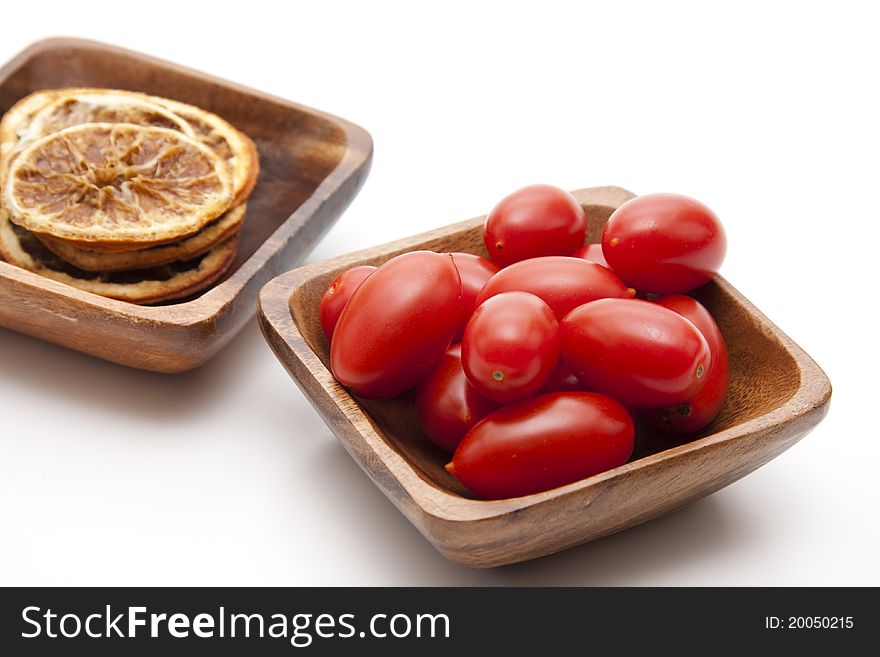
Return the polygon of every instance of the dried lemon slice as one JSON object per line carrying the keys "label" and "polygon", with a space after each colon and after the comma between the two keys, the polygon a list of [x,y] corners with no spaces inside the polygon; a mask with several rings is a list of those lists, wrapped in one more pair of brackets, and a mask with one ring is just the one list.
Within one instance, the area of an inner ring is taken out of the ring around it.
{"label": "dried lemon slice", "polygon": [[2,200],[11,220],[31,231],[81,243],[138,245],[178,239],[193,234],[228,209],[233,195],[228,166],[216,153],[201,143],[174,130],[125,124],[90,123],[65,129],[42,138],[23,149],[11,162],[4,184]]}
{"label": "dried lemon slice", "polygon": [[72,93],[68,91],[50,90],[37,92],[26,97],[17,103],[5,114],[0,122],[0,167],[4,168],[13,155],[40,138],[69,127],[86,123],[128,123],[173,129],[195,138],[194,131],[185,120],[162,107],[148,101],[144,95],[127,92],[113,92],[95,89]]}
{"label": "dried lemon slice", "polygon": [[32,93],[19,101],[5,113],[0,121],[0,166],[18,147],[20,132],[26,129],[37,113],[56,100],[58,96],[58,91],[45,91]]}
{"label": "dried lemon slice", "polygon": [[113,253],[101,253],[79,248],[66,241],[42,235],[36,235],[44,245],[57,256],[81,270],[95,272],[112,272],[158,266],[177,261],[188,260],[204,253],[236,233],[240,228],[246,215],[246,203],[231,209],[216,220],[191,237],[178,241],[129,252]]}
{"label": "dried lemon slice", "polygon": [[17,151],[38,139],[66,128],[87,123],[129,123],[139,125],[169,128],[183,133],[191,137],[195,137],[193,130],[185,120],[162,107],[132,94],[102,93],[94,91],[73,95],[61,94],[58,98],[30,116],[28,121],[17,128]]}
{"label": "dried lemon slice", "polygon": [[77,124],[100,122],[117,123],[121,122],[175,129],[202,142],[217,152],[230,165],[235,198],[233,206],[243,202],[251,192],[259,171],[258,155],[253,142],[230,124],[218,116],[194,106],[177,101],[130,91],[94,88],[70,88],[66,89],[40,91],[27,96],[10,109],[0,122],[0,169],[19,151],[37,138]]}
{"label": "dried lemon slice", "polygon": [[114,273],[83,272],[58,258],[44,247],[34,234],[9,222],[4,212],[0,209],[0,255],[12,264],[58,282],[69,285],[84,291],[137,304],[152,304],[189,297],[215,282],[229,269],[235,258],[237,237],[232,237],[216,245],[206,253],[186,261],[175,262],[161,266]]}
{"label": "dried lemon slice", "polygon": [[246,200],[255,185],[259,170],[259,162],[257,150],[252,140],[216,115],[185,103],[148,95],[150,101],[167,109],[186,120],[193,130],[197,139],[210,147],[231,165],[235,198],[233,203],[237,204]]}

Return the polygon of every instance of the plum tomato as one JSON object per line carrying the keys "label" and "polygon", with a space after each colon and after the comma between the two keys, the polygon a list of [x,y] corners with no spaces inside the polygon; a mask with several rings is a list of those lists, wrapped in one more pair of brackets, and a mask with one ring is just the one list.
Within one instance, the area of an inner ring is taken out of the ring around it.
{"label": "plum tomato", "polygon": [[571,256],[598,263],[608,268],[609,266],[602,252],[602,248],[601,244],[588,244],[583,246],[572,253]]}
{"label": "plum tomato", "polygon": [[550,185],[532,185],[523,188],[505,197],[492,210],[484,223],[484,239],[487,250],[492,260],[503,266],[532,257],[551,255],[568,255],[584,243],[586,232],[586,216],[583,208],[569,192]]}
{"label": "plum tomato", "polygon": [[594,262],[566,256],[544,256],[518,262],[504,268],[487,282],[476,301],[478,306],[493,296],[503,292],[520,291],[532,293],[546,302],[560,320],[575,307],[600,298],[632,298],[636,292],[627,287],[613,271]]}
{"label": "plum tomato", "polygon": [[461,358],[461,344],[457,343],[449,348],[435,369],[416,387],[416,407],[421,424],[427,436],[431,442],[450,453],[454,451],[467,431],[482,418],[498,408],[498,404],[480,395],[467,380],[462,367]]}
{"label": "plum tomato", "polygon": [[322,329],[328,341],[330,341],[341,313],[354,291],[377,267],[366,265],[359,265],[351,268],[343,272],[336,277],[326,291],[321,300],[319,311]]}
{"label": "plum tomato", "polygon": [[499,294],[486,301],[476,309],[466,327],[462,344],[462,364],[468,380],[479,393],[492,400],[503,403],[518,401],[538,392],[546,382],[558,362],[560,346],[559,325],[555,316],[547,304],[535,295],[517,291]]}
{"label": "plum tomato", "polygon": [[412,387],[431,371],[450,345],[462,314],[462,294],[460,278],[451,255],[424,251],[415,251],[399,255],[385,262],[357,288],[343,310],[336,327],[331,344],[331,369],[335,378],[358,396],[374,399],[392,397]]}
{"label": "plum tomato", "polygon": [[707,309],[699,302],[691,297],[683,295],[669,295],[657,299],[656,303],[681,315],[693,323],[703,335],[709,346],[711,357],[711,363],[705,374],[706,382],[702,389],[693,397],[679,404],[660,409],[650,409],[644,413],[654,426],[664,431],[675,433],[697,431],[708,425],[718,414],[727,396],[730,374],[728,351],[719,327]]}
{"label": "plum tomato", "polygon": [[447,468],[461,483],[478,496],[485,499],[499,499],[532,494],[568,484],[626,463],[632,453],[634,445],[634,424],[626,409],[617,401],[605,395],[588,392],[560,392],[539,395],[521,402],[502,407],[484,418],[465,435]]}
{"label": "plum tomato", "polygon": [[602,251],[609,265],[625,283],[640,291],[662,294],[674,294],[687,292],[709,281],[720,267],[726,252],[726,236],[719,219],[711,209],[695,199],[675,194],[650,194],[631,199],[615,210],[604,227],[602,239]]}
{"label": "plum tomato", "polygon": [[654,408],[675,405],[695,396],[705,384],[711,356],[707,341],[693,323],[675,312],[651,302],[634,299],[601,299],[576,308],[561,321],[562,361],[574,371],[587,389],[610,395],[627,406],[639,408]]}
{"label": "plum tomato", "polygon": [[461,340],[467,322],[476,307],[477,298],[483,287],[490,278],[499,271],[500,267],[490,260],[473,254],[456,252],[451,254],[461,279],[464,308],[464,314],[455,338]]}

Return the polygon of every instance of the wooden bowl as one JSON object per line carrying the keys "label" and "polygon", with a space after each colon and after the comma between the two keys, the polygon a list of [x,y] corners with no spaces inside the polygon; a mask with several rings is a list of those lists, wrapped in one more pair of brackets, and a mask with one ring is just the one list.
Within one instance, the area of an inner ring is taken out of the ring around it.
{"label": "wooden bowl", "polygon": [[371,139],[366,131],[339,118],[171,64],[118,48],[76,39],[47,39],[28,48],[0,69],[0,116],[19,99],[35,90],[72,86],[91,86],[135,90],[195,104],[226,118],[253,139],[260,153],[261,173],[248,204],[248,214],[240,236],[237,259],[221,282],[187,301],[148,308],[91,294],[37,275],[0,261],[0,325],[125,365],[162,372],[179,372],[194,368],[221,350],[254,314],[259,289],[274,276],[301,261],[358,192],[368,173],[372,150]]}
{"label": "wooden bowl", "polygon": [[[475,500],[443,467],[450,456],[430,444],[419,427],[410,395],[379,402],[353,398],[330,374],[328,344],[319,325],[319,300],[334,276],[357,263],[377,265],[395,255],[412,250],[463,251],[484,255],[481,217],[398,241],[294,270],[271,281],[260,293],[258,316],[264,335],[281,362],[361,468],[444,556],[472,567],[500,566],[545,555],[616,532],[657,517],[734,482],[774,458],[809,432],[827,414],[831,383],[814,361],[720,276],[694,294],[712,311],[728,343],[731,365],[730,394],[718,418],[702,432],[686,436],[665,435],[645,426],[638,426],[635,453],[628,464],[569,485],[533,495],[498,501]],[[602,227],[613,210],[634,195],[620,188],[602,187],[573,192],[588,213],[590,242],[599,241]]]}

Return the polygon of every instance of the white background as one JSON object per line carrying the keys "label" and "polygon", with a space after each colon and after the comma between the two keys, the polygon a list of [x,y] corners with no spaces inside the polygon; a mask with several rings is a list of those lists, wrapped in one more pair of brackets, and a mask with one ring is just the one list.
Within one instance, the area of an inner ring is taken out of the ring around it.
{"label": "white background", "polygon": [[710,3],[438,3],[326,2],[249,2],[14,3],[3,9],[0,60],[6,61],[34,40],[51,35],[82,36],[119,44],[337,114],[365,127],[376,141],[373,170],[361,194],[309,259],[315,261],[484,213],[503,195],[527,183],[548,182],[568,189],[612,183],[638,192],[677,191],[702,199],[724,219],[730,243],[723,274],[809,353],[829,374],[835,389],[829,417],[801,443],[747,478],[670,516],[555,556],[507,568],[476,572],[445,561],[359,470],[281,368],[253,324],[205,368],[182,376],[163,376],[126,369],[0,329],[0,583],[34,585],[880,585],[877,399],[876,306],[880,129],[877,24],[863,3],[731,3],[725,11]]}

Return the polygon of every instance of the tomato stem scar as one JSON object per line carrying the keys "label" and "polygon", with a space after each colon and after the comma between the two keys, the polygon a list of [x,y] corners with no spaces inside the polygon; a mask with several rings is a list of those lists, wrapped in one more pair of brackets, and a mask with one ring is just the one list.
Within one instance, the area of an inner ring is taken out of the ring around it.
{"label": "tomato stem scar", "polygon": [[704,373],[704,368],[702,364],[699,364],[696,371],[696,376],[698,379],[702,377]]}
{"label": "tomato stem scar", "polygon": [[619,240],[620,241],[618,237],[613,237],[610,241],[610,246],[616,246],[619,244]]}
{"label": "tomato stem scar", "polygon": [[503,372],[499,370],[495,370],[492,374],[493,379],[498,382],[502,381],[504,377],[504,373]]}

